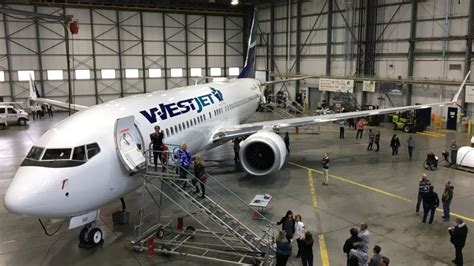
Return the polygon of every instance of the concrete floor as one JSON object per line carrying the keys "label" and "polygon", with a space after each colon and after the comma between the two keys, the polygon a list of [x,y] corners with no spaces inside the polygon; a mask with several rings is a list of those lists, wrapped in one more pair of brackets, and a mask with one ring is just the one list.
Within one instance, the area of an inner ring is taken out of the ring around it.
{"label": "concrete floor", "polygon": [[[466,134],[442,131],[435,134],[415,135],[416,147],[414,160],[409,162],[405,145],[407,134],[398,131],[402,145],[398,158],[392,158],[389,148],[389,139],[394,132],[390,129],[381,128],[382,136],[380,153],[366,151],[367,139],[356,140],[354,131],[346,129],[346,140],[338,139],[338,128],[333,124],[323,124],[319,135],[291,135],[291,155],[280,172],[266,177],[252,177],[235,169],[232,160],[233,156],[232,145],[227,144],[210,151],[205,155],[209,161],[208,170],[248,203],[255,194],[269,193],[273,198],[267,217],[276,222],[289,209],[301,214],[306,227],[316,236],[323,234],[324,238],[316,238],[314,249],[314,265],[323,265],[321,258],[321,244],[325,243],[330,265],[345,265],[345,256],[342,252],[342,245],[349,234],[348,230],[363,221],[368,223],[371,234],[371,247],[376,244],[381,246],[383,254],[390,257],[393,265],[450,265],[454,252],[446,229],[454,223],[441,221],[441,212],[436,213],[435,221],[432,225],[420,223],[421,217],[414,212],[419,176],[423,172],[422,163],[428,150],[432,150],[439,155],[453,137],[461,144],[469,142]],[[113,226],[110,215],[121,207],[119,203],[112,203],[102,209],[99,224],[105,235],[105,243],[101,249],[85,250],[77,247],[79,229],[68,231],[62,229],[58,235],[46,237],[36,219],[9,214],[0,203],[0,265],[63,265],[67,264],[124,265],[158,264],[163,265],[191,265],[216,264],[178,257],[149,256],[132,252],[129,241],[133,238],[133,223],[137,220],[140,192],[132,192],[126,198],[132,217],[132,224],[125,226]],[[66,116],[59,114],[52,119],[31,122],[27,127],[13,126],[0,132],[0,197],[2,201],[12,177],[32,144],[40,135]],[[468,173],[440,167],[437,171],[427,173],[437,192],[441,196],[444,180],[451,180],[455,187],[451,211],[469,218],[467,224],[473,231],[474,207],[474,175]],[[331,156],[330,185],[326,187],[321,186],[320,159],[326,150]],[[474,240],[471,232],[464,250],[465,265],[474,265]],[[164,219],[174,219],[178,212],[169,206],[163,213]],[[310,190],[308,177],[313,178],[316,191],[313,196]],[[288,265],[301,265],[299,259],[291,258]],[[318,170],[308,172],[308,168]]]}

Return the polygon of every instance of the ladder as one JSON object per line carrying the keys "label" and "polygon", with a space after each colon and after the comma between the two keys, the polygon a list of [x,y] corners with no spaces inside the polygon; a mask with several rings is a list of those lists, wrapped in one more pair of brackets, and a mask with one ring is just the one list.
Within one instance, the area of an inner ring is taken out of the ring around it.
{"label": "ladder", "polygon": [[[202,229],[190,232],[173,232],[174,236],[166,240],[156,239],[155,243],[160,244],[161,248],[154,250],[159,253],[190,256],[233,264],[242,264],[271,265],[275,259],[274,237],[277,231],[276,227],[269,221],[265,219],[257,223],[252,220],[251,212],[258,213],[259,217],[265,217],[248,206],[246,202],[239,197],[214,177],[209,174],[206,190],[207,195],[203,198],[192,192],[194,188],[189,178],[196,178],[187,171],[188,179],[184,180],[180,178],[179,172],[184,170],[175,166],[180,164],[176,161],[164,165],[160,164],[160,168],[164,167],[165,171],[151,171],[148,166],[143,176],[145,190],[152,195],[151,190],[157,191],[199,224]],[[131,242],[134,250],[142,251],[145,247],[148,240],[157,235],[157,230],[163,230],[173,228],[170,226],[157,223],[143,233],[140,227],[138,238]],[[197,231],[200,232],[201,237],[212,240],[210,246],[202,243],[195,245],[189,236]],[[161,208],[160,203],[154,198],[155,203]],[[139,226],[143,225],[141,216]],[[196,179],[197,183],[201,181]]]}

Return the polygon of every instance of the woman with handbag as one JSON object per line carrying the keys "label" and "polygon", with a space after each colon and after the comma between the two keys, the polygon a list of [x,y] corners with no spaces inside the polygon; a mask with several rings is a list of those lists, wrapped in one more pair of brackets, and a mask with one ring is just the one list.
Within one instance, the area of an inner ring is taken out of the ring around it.
{"label": "woman with handbag", "polygon": [[202,195],[201,193],[201,198],[205,198],[205,183],[207,180],[208,175],[205,169],[205,164],[203,156],[199,154],[195,157],[194,164],[194,175],[196,177],[192,179],[192,183],[195,187],[195,192],[196,194],[200,192],[199,190],[198,183],[200,184]]}

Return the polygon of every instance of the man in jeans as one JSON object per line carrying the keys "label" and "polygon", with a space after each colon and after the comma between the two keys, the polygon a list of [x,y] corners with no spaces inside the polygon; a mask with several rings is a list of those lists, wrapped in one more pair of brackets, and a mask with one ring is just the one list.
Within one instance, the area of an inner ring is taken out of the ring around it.
{"label": "man in jeans", "polygon": [[429,188],[431,185],[430,181],[427,179],[427,175],[428,174],[424,173],[422,174],[422,178],[419,183],[419,188],[418,197],[416,205],[416,213],[419,213],[420,206],[423,200],[425,195],[429,192]]}
{"label": "man in jeans", "polygon": [[329,154],[327,153],[325,153],[323,158],[321,162],[323,170],[324,176],[324,180],[322,184],[324,186],[328,186],[328,181],[329,169],[329,165],[330,161]]}
{"label": "man in jeans", "polygon": [[454,187],[452,186],[450,181],[447,181],[445,185],[445,189],[443,195],[442,194],[443,212],[444,214],[442,218],[445,220],[443,221],[449,221],[450,219],[450,206],[453,196],[453,191]]}

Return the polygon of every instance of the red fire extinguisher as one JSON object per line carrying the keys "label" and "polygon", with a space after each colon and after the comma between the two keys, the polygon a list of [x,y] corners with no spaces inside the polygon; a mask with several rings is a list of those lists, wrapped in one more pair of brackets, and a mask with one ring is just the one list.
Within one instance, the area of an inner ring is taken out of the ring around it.
{"label": "red fire extinguisher", "polygon": [[154,237],[150,237],[152,238],[149,238],[147,242],[148,252],[148,256],[151,257],[154,255],[154,251],[155,247]]}
{"label": "red fire extinguisher", "polygon": [[75,35],[73,34],[78,34],[79,26],[77,21],[73,21],[73,22],[69,24],[69,29],[71,33],[71,34]]}

